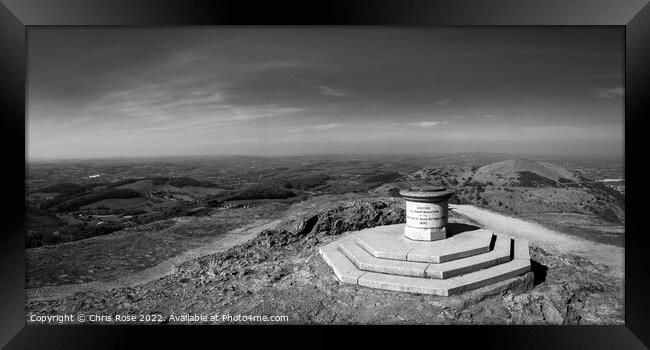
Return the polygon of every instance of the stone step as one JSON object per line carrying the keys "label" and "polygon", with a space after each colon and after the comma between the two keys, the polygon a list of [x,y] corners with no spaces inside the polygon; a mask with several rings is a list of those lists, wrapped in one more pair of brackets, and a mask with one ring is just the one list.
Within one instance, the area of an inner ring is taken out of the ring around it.
{"label": "stone step", "polygon": [[489,252],[493,234],[490,230],[480,229],[462,232],[446,239],[435,241],[416,241],[406,238],[403,233],[404,225],[395,225],[381,226],[360,231],[354,235],[362,247],[375,257],[384,259],[403,260],[430,263],[441,263]]}
{"label": "stone step", "polygon": [[368,252],[359,245],[356,237],[352,237],[338,242],[342,251],[360,270],[390,274],[419,277],[425,277],[443,279],[467,273],[492,266],[509,261],[511,256],[511,239],[503,237],[497,237],[495,242],[494,249],[486,253],[455,260],[438,264],[377,258]]}
{"label": "stone step", "polygon": [[338,242],[334,242],[320,248],[319,253],[334,272],[336,276],[341,282],[354,284],[358,284],[358,278],[366,272],[357,268],[344,254],[339,248]]}
{"label": "stone step", "polygon": [[384,259],[373,256],[358,244],[358,240],[354,237],[339,241],[339,248],[354,265],[360,270],[383,273],[419,277],[424,277],[426,269],[429,267],[430,263],[416,262],[402,260]]}
{"label": "stone step", "polygon": [[361,275],[358,279],[357,285],[373,288],[404,292],[448,296],[458,294],[462,292],[495,283],[530,271],[530,260],[524,260],[516,259],[511,261],[484,269],[466,274],[446,279],[438,279],[414,277],[385,274],[373,272],[367,272]]}
{"label": "stone step", "polygon": [[[530,263],[528,245],[525,240],[515,239],[511,245],[514,251],[513,260],[475,271],[443,279],[408,276],[366,271],[359,269],[345,254],[341,248],[340,242],[334,242],[320,248],[319,252],[328,265],[332,268],[336,276],[341,282],[374,288],[396,291],[444,296],[449,296],[496,283],[525,273],[530,271]],[[353,235],[347,239],[356,237]]]}
{"label": "stone step", "polygon": [[449,261],[437,264],[430,264],[425,272],[425,276],[431,278],[445,279],[461,275],[500,264],[508,262],[512,259],[512,239],[501,236],[495,235],[496,239],[492,250],[486,253],[471,256],[464,258]]}

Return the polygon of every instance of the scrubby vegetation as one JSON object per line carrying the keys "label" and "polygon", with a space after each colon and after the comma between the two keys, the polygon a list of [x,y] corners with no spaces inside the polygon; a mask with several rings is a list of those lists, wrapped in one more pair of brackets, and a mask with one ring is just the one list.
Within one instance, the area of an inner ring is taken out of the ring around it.
{"label": "scrubby vegetation", "polygon": [[92,226],[86,226],[81,224],[75,225],[68,225],[63,227],[54,234],[47,232],[40,232],[26,236],[25,248],[32,248],[47,245],[52,245],[60,243],[78,240],[108,234],[124,228],[124,226],[120,223],[107,223],[102,225]]}
{"label": "scrubby vegetation", "polygon": [[285,188],[290,189],[295,189],[306,190],[315,187],[320,186],[326,183],[326,181],[330,179],[329,175],[322,173],[312,174],[299,176],[286,179],[282,180],[281,183]]}
{"label": "scrubby vegetation", "polygon": [[577,185],[577,183],[575,181],[568,179],[560,177],[558,180],[559,183],[567,185]]}
{"label": "scrubby vegetation", "polygon": [[115,198],[119,199],[140,197],[140,193],[130,189],[120,189],[114,188],[85,195],[79,196],[59,202],[55,198],[51,206],[54,206],[60,210],[64,211],[77,210],[81,206],[97,202],[101,200]]}
{"label": "scrubby vegetation", "polygon": [[126,179],[113,182],[109,184],[109,187],[117,187],[129,184],[142,180],[146,179],[144,178],[129,178],[131,179]]}
{"label": "scrubby vegetation", "polygon": [[214,187],[215,185],[211,183],[203,181],[199,181],[192,178],[186,177],[176,177],[168,180],[168,182],[171,186],[178,187],[190,186],[203,187]]}
{"label": "scrubby vegetation", "polygon": [[73,183],[61,183],[57,184],[38,189],[38,190],[34,192],[47,193],[56,193],[63,196],[68,196],[74,194],[81,193],[87,191],[90,187]]}
{"label": "scrubby vegetation", "polygon": [[557,186],[556,182],[550,179],[529,171],[520,171],[516,173],[519,175],[518,181],[518,185],[525,187],[548,187]]}
{"label": "scrubby vegetation", "polygon": [[262,199],[284,199],[294,197],[295,193],[279,185],[275,184],[258,184],[243,189],[225,198],[225,200],[239,200]]}

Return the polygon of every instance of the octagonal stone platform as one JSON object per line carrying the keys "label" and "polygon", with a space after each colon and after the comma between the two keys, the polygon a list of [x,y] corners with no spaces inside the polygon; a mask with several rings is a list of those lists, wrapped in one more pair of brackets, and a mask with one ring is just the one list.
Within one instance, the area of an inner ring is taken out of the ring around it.
{"label": "octagonal stone platform", "polygon": [[488,285],[530,272],[530,259],[527,241],[496,235],[490,231],[481,229],[462,232],[444,240],[430,242],[412,241],[403,236],[404,225],[389,225],[363,230],[320,248],[319,252],[340,281],[367,287],[396,291],[447,296]]}
{"label": "octagonal stone platform", "polygon": [[404,224],[382,226],[360,231],[355,235],[360,245],[374,256],[380,258],[435,263],[440,263],[487,252],[489,251],[493,235],[492,231],[481,229],[463,232],[446,239],[434,241],[417,241],[406,238],[403,233]]}

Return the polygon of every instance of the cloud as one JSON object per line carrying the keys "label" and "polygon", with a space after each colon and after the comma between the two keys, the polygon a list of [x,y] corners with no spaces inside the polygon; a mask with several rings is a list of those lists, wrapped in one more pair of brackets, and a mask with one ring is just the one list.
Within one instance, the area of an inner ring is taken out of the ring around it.
{"label": "cloud", "polygon": [[447,121],[420,121],[422,122],[414,123],[409,124],[412,125],[420,127],[432,127],[438,125],[442,125],[447,124]]}
{"label": "cloud", "polygon": [[[45,130],[47,125],[50,132],[84,133],[90,131],[105,130],[107,134],[134,134],[138,132],[177,134],[216,130],[264,118],[280,118],[296,116],[305,111],[305,108],[276,103],[260,104],[234,103],[229,94],[224,92],[219,84],[188,86],[182,80],[157,84],[146,84],[107,93],[100,97],[87,103],[47,114],[50,118],[41,118],[39,128]],[[37,113],[44,115],[49,112],[42,109],[47,106],[36,107]]]}
{"label": "cloud", "polygon": [[439,105],[444,105],[448,104],[451,100],[452,99],[445,99],[441,100],[437,102],[435,103]]}
{"label": "cloud", "polygon": [[319,130],[329,130],[337,128],[342,126],[345,124],[337,123],[332,123],[328,124],[324,124],[312,126],[311,128]]}
{"label": "cloud", "polygon": [[348,95],[339,89],[337,89],[325,86],[320,86],[320,90],[321,94],[331,96],[344,97]]}
{"label": "cloud", "polygon": [[597,89],[595,94],[596,98],[605,99],[612,99],[622,97],[624,94],[624,89],[621,87],[616,87],[614,88],[605,88]]}
{"label": "cloud", "polygon": [[498,117],[493,115],[488,114],[486,115],[484,115],[481,117],[489,119],[494,119]]}
{"label": "cloud", "polygon": [[328,124],[320,124],[311,126],[303,127],[293,127],[286,129],[286,132],[293,133],[299,133],[310,130],[330,130],[338,128],[343,126],[346,124],[338,123],[330,123]]}

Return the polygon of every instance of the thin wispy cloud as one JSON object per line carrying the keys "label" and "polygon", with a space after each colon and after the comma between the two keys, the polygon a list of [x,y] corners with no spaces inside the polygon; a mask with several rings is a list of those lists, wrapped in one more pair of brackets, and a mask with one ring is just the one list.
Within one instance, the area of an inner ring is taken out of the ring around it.
{"label": "thin wispy cloud", "polygon": [[603,99],[613,99],[622,97],[624,94],[624,89],[621,87],[616,87],[614,88],[605,88],[597,89],[595,93],[596,98]]}
{"label": "thin wispy cloud", "polygon": [[451,99],[442,99],[444,100],[437,101],[436,104],[441,105],[447,105],[450,101],[451,103]]}
{"label": "thin wispy cloud", "polygon": [[91,128],[93,132],[134,134],[138,132],[177,133],[216,129],[254,121],[262,118],[291,117],[304,112],[305,108],[280,104],[236,104],[230,101],[226,94],[213,86],[206,88],[201,85],[194,89],[178,89],[178,84],[171,83],[167,84],[146,84],[128,89],[107,93],[102,97],[70,110],[66,110],[61,113],[52,113],[50,117],[55,123],[54,128],[50,128],[50,132],[84,132]]}
{"label": "thin wispy cloud", "polygon": [[290,133],[299,133],[312,130],[316,130],[323,131],[336,129],[341,127],[345,125],[346,124],[340,123],[330,123],[326,124],[320,124],[302,127],[291,127],[285,130]]}
{"label": "thin wispy cloud", "polygon": [[342,90],[325,86],[320,86],[320,90],[321,94],[329,96],[344,97],[348,95],[342,91]]}
{"label": "thin wispy cloud", "polygon": [[419,127],[426,127],[424,128],[433,127],[438,125],[442,125],[447,124],[447,121],[421,121],[417,123],[411,123],[410,125],[416,126]]}
{"label": "thin wispy cloud", "polygon": [[313,126],[312,128],[318,130],[330,130],[341,127],[345,124],[337,123],[331,123],[329,124],[322,124]]}
{"label": "thin wispy cloud", "polygon": [[489,114],[485,115],[484,115],[481,117],[488,119],[493,119],[497,118],[497,116]]}

